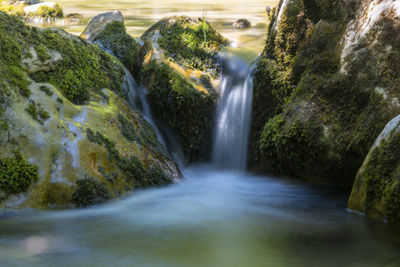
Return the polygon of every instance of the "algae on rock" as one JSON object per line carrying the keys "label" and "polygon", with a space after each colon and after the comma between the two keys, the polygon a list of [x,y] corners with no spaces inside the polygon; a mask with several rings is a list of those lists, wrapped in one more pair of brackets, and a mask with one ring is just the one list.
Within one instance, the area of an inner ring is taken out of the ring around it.
{"label": "algae on rock", "polygon": [[[52,205],[70,206],[74,202],[79,205],[78,197],[83,178],[90,177],[95,180],[96,193],[108,191],[110,198],[115,198],[137,187],[159,185],[170,183],[180,175],[176,164],[168,155],[163,145],[159,143],[151,126],[144,120],[143,115],[128,104],[123,88],[128,86],[124,68],[120,61],[99,48],[61,30],[51,29],[39,29],[25,25],[17,18],[0,12],[0,74],[0,144],[2,148],[0,155],[1,162],[12,163],[14,152],[18,150],[23,167],[36,172],[40,179],[31,179],[33,183],[29,186],[24,186],[22,192],[15,190],[0,200],[1,207],[17,208],[26,206],[43,208]],[[88,128],[101,137],[99,142],[92,142]],[[138,174],[137,170],[155,174],[144,178]],[[121,117],[130,128],[121,128],[120,121]],[[141,164],[132,165],[132,157]],[[133,140],[127,133],[134,133]],[[100,203],[95,196],[93,203]],[[105,200],[109,197],[101,197]]]}
{"label": "algae on rock", "polygon": [[100,44],[103,49],[118,58],[132,74],[132,75],[137,76],[138,72],[138,65],[139,45],[134,38],[127,34],[122,13],[117,11],[108,12],[102,13],[92,18],[84,31],[81,35],[81,37],[85,38],[87,41]]}
{"label": "algae on rock", "polygon": [[216,102],[220,68],[218,54],[223,47],[228,45],[228,41],[223,37],[207,22],[200,19],[193,19],[183,16],[162,19],[143,34],[142,39],[144,44],[141,50],[140,64],[142,68],[139,77],[141,83],[148,89],[148,98],[154,114],[156,118],[167,124],[176,133],[182,146],[185,157],[189,162],[205,160],[210,150],[213,121],[212,117]]}
{"label": "algae on rock", "polygon": [[[396,65],[398,61],[400,40],[392,34],[399,31],[399,17],[389,4],[375,17],[379,18],[365,32],[363,37],[357,33],[364,31],[363,25],[369,5],[377,5],[376,1],[348,1],[286,0],[280,2],[278,9],[271,14],[271,22],[268,29],[265,49],[258,60],[254,73],[254,103],[250,152],[254,156],[251,163],[251,168],[282,175],[288,175],[311,179],[317,179],[350,187],[358,170],[374,141],[388,121],[400,112],[398,82],[400,70]],[[353,29],[357,36],[353,37]]]}

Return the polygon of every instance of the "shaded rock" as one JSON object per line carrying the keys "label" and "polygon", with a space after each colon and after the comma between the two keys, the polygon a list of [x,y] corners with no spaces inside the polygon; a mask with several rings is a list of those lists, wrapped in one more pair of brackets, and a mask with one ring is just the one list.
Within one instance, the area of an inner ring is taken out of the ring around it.
{"label": "shaded rock", "polygon": [[84,31],[80,36],[88,41],[92,42],[105,29],[107,25],[113,22],[118,22],[123,24],[124,20],[121,12],[116,10],[114,11],[113,11],[102,13],[94,17],[90,20],[88,25]]}
{"label": "shaded rock", "polygon": [[113,11],[100,14],[93,18],[91,20],[81,36],[91,42],[99,43],[104,50],[110,53],[120,60],[134,76],[137,76],[138,70],[137,65],[139,50],[139,45],[126,31],[122,15],[119,11]]}
{"label": "shaded rock", "polygon": [[237,29],[247,29],[251,27],[251,22],[249,20],[245,19],[238,19],[237,21],[233,23],[233,27]]}
{"label": "shaded rock", "polygon": [[390,121],[379,136],[370,150],[363,164],[358,172],[349,201],[349,208],[355,210],[365,213],[369,217],[377,219],[384,219],[390,222],[400,222],[400,178],[399,174],[400,168],[400,115]]}
{"label": "shaded rock", "polygon": [[400,113],[398,102],[400,96],[399,85],[400,69],[397,62],[400,62],[400,39],[396,37],[400,29],[399,12],[394,1],[322,1],[282,0],[271,18],[264,53],[259,57],[254,73],[254,93],[251,146],[252,168],[280,175],[288,175],[343,185],[350,188],[358,170],[365,158],[371,146],[389,120]]}

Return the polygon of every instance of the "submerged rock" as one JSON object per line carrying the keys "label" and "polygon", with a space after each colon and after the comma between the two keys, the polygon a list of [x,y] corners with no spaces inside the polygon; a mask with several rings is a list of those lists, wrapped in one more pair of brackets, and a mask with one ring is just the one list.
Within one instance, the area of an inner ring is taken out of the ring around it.
{"label": "submerged rock", "polygon": [[363,212],[369,217],[380,219],[383,218],[390,222],[400,222],[400,178],[399,174],[400,166],[400,115],[390,121],[379,136],[370,150],[363,164],[358,172],[349,201],[349,208],[358,211]]}
{"label": "submerged rock", "polygon": [[233,27],[237,29],[247,29],[251,27],[251,22],[249,20],[245,19],[238,19],[234,24],[233,22]]}
{"label": "submerged rock", "polygon": [[139,45],[126,31],[122,15],[120,11],[113,11],[100,14],[91,19],[87,27],[81,35],[84,38],[88,41],[100,44],[102,48],[116,57],[125,65],[130,72],[136,76],[138,72],[137,64],[139,51]]}
{"label": "submerged rock", "polygon": [[215,31],[209,23],[200,19],[193,19],[182,16],[162,19],[143,34],[142,39],[144,43],[141,53],[141,64],[140,81],[148,90],[148,98],[155,116],[170,127],[176,133],[182,146],[185,157],[189,162],[206,159],[210,150],[214,108],[216,103],[220,69],[218,53],[229,42]]}
{"label": "submerged rock", "polygon": [[[12,187],[0,187],[0,206],[5,207],[47,207],[51,205],[69,206],[73,203],[80,206],[117,197],[136,188],[170,183],[180,175],[175,163],[168,155],[165,148],[157,139],[154,130],[144,119],[141,113],[128,104],[127,92],[135,90],[123,65],[116,59],[99,48],[61,30],[51,29],[40,29],[24,25],[18,18],[0,12],[0,73],[0,147],[0,185],[8,184],[10,178],[15,179]],[[36,169],[39,179],[31,178],[29,186],[19,178],[20,169],[21,165],[34,178]],[[93,197],[88,199],[79,192],[90,192]],[[10,190],[5,188],[20,188],[19,184],[24,185],[22,190]]]}
{"label": "submerged rock", "polygon": [[400,39],[398,33],[400,29],[400,11],[397,1],[347,1],[281,0],[269,24],[265,50],[259,58],[254,73],[254,100],[251,144],[252,168],[280,175],[288,175],[312,179],[317,179],[350,187],[371,146],[389,120],[400,113],[399,97],[400,71]]}

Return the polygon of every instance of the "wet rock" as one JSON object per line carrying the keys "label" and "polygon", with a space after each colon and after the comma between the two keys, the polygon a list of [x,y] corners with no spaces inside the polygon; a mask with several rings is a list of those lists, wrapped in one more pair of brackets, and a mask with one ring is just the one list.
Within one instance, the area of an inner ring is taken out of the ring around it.
{"label": "wet rock", "polygon": [[400,62],[400,39],[391,37],[400,30],[400,17],[396,1],[350,1],[282,0],[271,18],[264,53],[259,57],[254,73],[254,92],[251,147],[251,159],[253,168],[280,175],[288,175],[338,184],[351,188],[357,173],[372,145],[389,120],[400,113],[398,102],[400,95],[398,88],[400,73],[400,68],[396,62]]}
{"label": "wet rock", "polygon": [[141,53],[141,64],[140,81],[149,91],[148,98],[155,116],[173,130],[179,138],[186,159],[190,162],[206,159],[210,150],[213,119],[213,111],[216,103],[220,69],[218,53],[223,47],[230,43],[223,37],[207,22],[200,19],[193,19],[183,16],[162,19],[143,34],[142,39],[144,43]]}
{"label": "wet rock", "polygon": [[108,12],[102,13],[94,17],[90,20],[88,25],[84,31],[81,35],[81,37],[89,41],[94,41],[99,34],[101,34],[108,24],[115,22],[124,23],[123,14],[119,11],[115,10]]}
{"label": "wet rock", "polygon": [[245,19],[238,19],[234,24],[233,22],[233,27],[237,29],[247,29],[251,27],[251,22],[249,20]]}
{"label": "wet rock", "polygon": [[349,201],[349,208],[358,211],[365,213],[369,217],[377,219],[384,219],[390,222],[400,222],[400,180],[398,175],[400,167],[400,115],[390,121],[379,136],[372,147],[358,172]]}
{"label": "wet rock", "polygon": [[113,11],[100,14],[90,20],[89,24],[81,35],[81,36],[90,42],[92,42],[100,44],[102,49],[110,53],[120,60],[134,76],[137,76],[138,70],[137,64],[138,64],[139,45],[132,36],[126,33],[126,30],[121,12],[117,11]]}
{"label": "wet rock", "polygon": [[[123,65],[111,55],[77,37],[59,29],[40,29],[24,25],[19,19],[0,12],[0,28],[8,31],[0,31],[0,47],[8,56],[0,56],[0,85],[0,160],[8,164],[1,170],[8,173],[13,171],[12,165],[14,161],[37,171],[39,180],[33,179],[29,187],[23,187],[23,192],[12,189],[9,194],[0,193],[0,206],[9,208],[30,207],[45,208],[51,205],[70,206],[78,186],[77,182],[89,176],[102,188],[107,188],[111,199],[134,189],[139,182],[141,186],[163,185],[171,182],[180,175],[176,163],[171,159],[163,145],[158,141],[154,130],[145,120],[140,112],[130,106],[125,93],[130,90],[135,90]],[[150,179],[155,167],[160,181]],[[0,176],[0,180],[15,177],[22,181],[19,175]],[[20,159],[14,156],[15,151],[19,151]]]}

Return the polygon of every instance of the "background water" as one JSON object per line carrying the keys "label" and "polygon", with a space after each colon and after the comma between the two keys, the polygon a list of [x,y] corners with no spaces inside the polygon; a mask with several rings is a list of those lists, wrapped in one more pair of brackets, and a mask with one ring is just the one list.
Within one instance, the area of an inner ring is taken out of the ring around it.
{"label": "background water", "polygon": [[[128,33],[137,38],[154,23],[164,17],[176,15],[185,15],[195,17],[202,17],[203,11],[205,11],[207,20],[211,22],[215,28],[229,39],[237,43],[240,49],[235,49],[236,53],[242,54],[245,59],[249,61],[255,58],[263,49],[266,32],[266,25],[268,20],[265,9],[268,5],[272,7],[277,5],[278,0],[173,0],[121,0],[117,1],[95,0],[86,1],[74,0],[57,0],[64,8],[65,13],[81,13],[86,19],[80,24],[66,27],[67,30],[76,34],[80,34],[86,26],[88,19],[102,12],[117,9],[123,13]],[[230,24],[241,18],[246,18],[251,21],[252,27],[247,30],[235,30]]]}
{"label": "background water", "polygon": [[22,211],[15,214],[4,213],[0,221],[0,266],[200,266],[311,266],[400,266],[400,246],[397,232],[379,223],[369,222],[360,216],[346,211],[346,195],[329,188],[320,188],[292,180],[216,171],[207,166],[198,166],[185,170],[185,181],[168,187],[138,191],[125,199],[96,208],[62,211]]}

